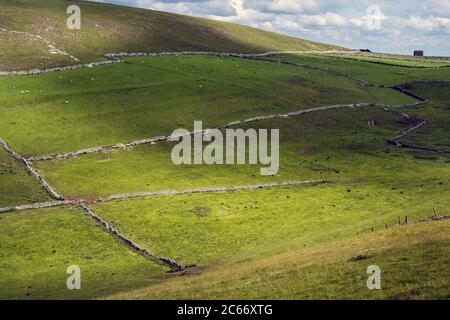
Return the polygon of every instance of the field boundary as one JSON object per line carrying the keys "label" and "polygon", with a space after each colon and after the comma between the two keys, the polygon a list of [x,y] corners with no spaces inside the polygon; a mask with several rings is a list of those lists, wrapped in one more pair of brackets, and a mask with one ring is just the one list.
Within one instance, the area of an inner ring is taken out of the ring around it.
{"label": "field boundary", "polygon": [[0,138],[0,147],[10,154],[13,158],[20,162],[25,168],[29,175],[33,177],[47,192],[51,197],[57,200],[64,200],[64,197],[56,192],[55,190],[30,164],[29,161],[17,153],[10,147],[8,145],[5,141]]}
{"label": "field boundary", "polygon": [[180,190],[181,191],[173,190],[154,191],[142,192],[135,192],[131,193],[117,194],[106,197],[102,197],[98,200],[101,202],[124,199],[169,195],[182,195],[200,193],[208,193],[227,192],[243,190],[251,190],[268,188],[279,187],[293,186],[304,185],[315,185],[329,183],[324,179],[319,179],[317,180],[296,180],[277,182],[262,183],[258,184],[250,185],[239,185],[223,187],[216,187],[196,188]]}
{"label": "field boundary", "polygon": [[55,207],[60,206],[64,206],[77,203],[75,202],[77,201],[61,200],[60,201],[38,202],[30,204],[19,205],[15,206],[0,208],[0,213],[5,213],[9,212],[22,211],[36,209],[41,209]]}
{"label": "field boundary", "polygon": [[424,222],[437,221],[446,220],[450,219],[450,215],[444,215],[436,216],[436,215],[434,216],[425,218],[421,218],[416,221],[420,222]]}
{"label": "field boundary", "polygon": [[327,180],[321,178],[316,180],[295,180],[263,183],[251,185],[243,185],[225,186],[211,187],[195,188],[179,190],[171,190],[149,191],[137,192],[118,194],[87,200],[88,199],[67,200],[43,202],[37,202],[30,204],[26,204],[1,208],[0,209],[0,213],[38,209],[60,206],[107,202],[116,200],[125,199],[171,195],[181,195],[201,193],[208,193],[229,192],[241,190],[250,190],[280,187],[304,185],[315,185],[329,183]]}
{"label": "field boundary", "polygon": [[[361,59],[357,59],[350,57],[326,55],[329,53],[325,53],[322,55],[324,55],[331,58],[349,60],[360,62],[369,63],[373,64],[390,66],[394,67],[398,67],[414,69],[435,69],[446,68],[450,68],[450,64],[445,62],[443,63],[447,65],[433,66],[419,66],[405,65],[399,64],[380,61],[374,61]],[[314,55],[320,55],[320,53],[311,53]],[[346,52],[342,52],[340,53],[347,54]],[[409,61],[413,61],[414,60],[408,59]],[[436,62],[438,61],[435,61],[431,60],[431,61]],[[402,60],[400,59],[395,59],[398,60]],[[409,57],[407,58],[411,58],[413,57]]]}
{"label": "field boundary", "polygon": [[105,230],[124,243],[131,249],[146,257],[158,262],[162,263],[169,267],[174,271],[180,271],[184,269],[184,266],[173,260],[169,258],[163,256],[159,256],[145,248],[137,244],[125,236],[112,226],[108,222],[98,215],[88,207],[84,204],[80,204],[80,208],[81,208],[93,219],[98,223],[103,226]]}
{"label": "field boundary", "polygon": [[[235,53],[200,51],[182,51],[180,52],[170,51],[168,52],[153,53],[149,52],[125,52],[104,54],[103,57],[109,60],[103,61],[86,63],[66,66],[43,69],[38,69],[15,71],[0,71],[0,76],[23,76],[44,74],[48,73],[70,71],[79,69],[96,67],[97,66],[118,63],[122,63],[121,57],[129,57],[150,56],[154,57],[161,56],[211,56],[226,57],[243,58],[263,60],[264,57],[289,54],[296,54],[300,53],[305,54],[319,54],[323,52],[319,51],[275,51],[264,53]],[[325,51],[323,53],[341,53],[344,51]],[[267,61],[278,62],[273,60],[267,59]]]}
{"label": "field boundary", "polygon": [[[306,109],[290,112],[283,114],[273,114],[258,116],[256,116],[242,120],[233,121],[221,126],[213,128],[205,129],[201,132],[204,133],[208,130],[215,129],[221,130],[232,127],[240,126],[259,121],[274,119],[285,119],[309,113],[318,112],[334,109],[343,109],[370,108],[368,107],[380,108],[385,111],[390,112],[396,112],[388,105],[373,103],[355,103],[351,104],[346,104],[328,105]],[[125,143],[119,143],[112,145],[104,146],[100,146],[64,153],[57,153],[26,158],[28,161],[33,162],[53,160],[64,159],[69,159],[77,156],[119,149],[129,149],[139,145],[148,144],[159,142],[170,141],[174,137],[162,135],[150,138],[146,138]],[[410,104],[397,106],[397,108],[404,107],[413,107],[428,101],[420,101]],[[402,116],[410,118],[405,113],[399,112]],[[189,136],[197,132],[191,131]]]}

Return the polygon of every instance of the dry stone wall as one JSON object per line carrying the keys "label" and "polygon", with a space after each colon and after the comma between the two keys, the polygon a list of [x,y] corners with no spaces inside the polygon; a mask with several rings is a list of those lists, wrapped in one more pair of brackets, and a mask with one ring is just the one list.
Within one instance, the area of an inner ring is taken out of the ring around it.
{"label": "dry stone wall", "polygon": [[439,216],[434,216],[427,218],[422,218],[417,220],[418,222],[422,222],[437,221],[446,220],[450,219],[450,215],[441,215]]}
{"label": "dry stone wall", "polygon": [[54,72],[59,72],[75,70],[85,68],[91,68],[102,65],[107,65],[116,63],[120,63],[120,61],[112,60],[107,61],[93,62],[92,63],[82,64],[60,67],[56,67],[45,69],[36,69],[25,71],[16,71],[8,72],[0,71],[0,76],[19,76],[36,75],[49,73]]}
{"label": "dry stone wall", "polygon": [[[32,162],[62,159],[67,159],[82,155],[90,154],[105,151],[120,149],[129,149],[135,146],[146,144],[173,140],[176,137],[168,136],[156,136],[156,137],[137,140],[126,143],[120,143],[113,145],[105,146],[101,146],[64,153],[53,154],[40,156],[30,157],[26,160]],[[223,129],[259,121],[277,118],[281,119],[285,119],[290,117],[299,116],[306,113],[319,112],[334,109],[350,108],[350,109],[371,107],[380,108],[386,108],[386,105],[371,103],[356,103],[354,104],[346,104],[330,105],[296,111],[283,114],[276,114],[257,116],[242,120],[233,121],[221,126],[217,127],[217,129]],[[209,129],[205,129],[203,132],[207,131]],[[194,132],[190,132],[192,135]]]}
{"label": "dry stone wall", "polygon": [[101,225],[109,232],[114,236],[126,244],[130,248],[146,257],[151,258],[151,259],[162,263],[168,266],[174,271],[178,271],[183,270],[184,267],[182,265],[175,261],[166,257],[156,255],[156,254],[137,244],[128,238],[113,227],[105,220],[101,217],[93,212],[90,208],[83,204],[80,204],[80,207],[90,216],[97,222]]}
{"label": "dry stone wall", "polygon": [[37,203],[22,205],[15,206],[3,208],[0,208],[0,213],[12,212],[17,211],[21,211],[35,209],[51,208],[52,207],[63,206],[67,205],[74,204],[77,202],[75,201],[50,201],[52,202],[47,202]]}
{"label": "dry stone wall", "polygon": [[[294,51],[272,52],[257,54],[228,53],[220,52],[210,52],[185,51],[181,52],[162,52],[158,53],[140,52],[125,52],[104,54],[104,57],[110,60],[106,61],[94,62],[89,63],[58,67],[43,69],[38,69],[18,71],[13,71],[9,72],[5,71],[0,71],[0,76],[22,76],[43,74],[47,73],[68,71],[85,68],[90,68],[102,65],[106,65],[116,63],[121,63],[120,58],[128,57],[151,56],[155,57],[158,56],[171,56],[194,55],[200,55],[241,58],[260,59],[267,57],[286,54],[305,53],[313,54],[328,53],[341,53],[345,51],[327,51],[323,52],[317,51]],[[69,55],[72,58],[77,61],[79,60]],[[65,53],[61,50],[61,54]]]}
{"label": "dry stone wall", "polygon": [[22,164],[23,164],[27,172],[46,190],[51,197],[57,200],[64,200],[63,196],[57,193],[48,183],[35,169],[31,167],[28,160],[18,154],[11,148],[6,144],[6,142],[1,139],[0,140],[0,146],[14,158]]}
{"label": "dry stone wall", "polygon": [[264,183],[251,185],[240,185],[223,187],[196,188],[181,190],[182,191],[172,190],[168,190],[148,192],[139,192],[122,194],[112,195],[108,197],[99,199],[102,201],[107,201],[132,198],[145,197],[159,196],[166,195],[179,195],[199,193],[225,192],[243,190],[250,190],[274,187],[278,187],[298,185],[309,185],[322,184],[327,182],[323,179],[319,179],[317,180],[309,180],[299,181],[295,180],[291,181],[277,182]]}

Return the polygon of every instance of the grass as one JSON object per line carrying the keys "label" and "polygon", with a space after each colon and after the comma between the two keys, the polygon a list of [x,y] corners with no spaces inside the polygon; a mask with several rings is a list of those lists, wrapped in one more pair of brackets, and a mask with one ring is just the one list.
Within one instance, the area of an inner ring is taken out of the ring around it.
{"label": "grass", "polygon": [[[33,163],[54,188],[69,199],[92,198],[126,192],[253,184],[260,182],[326,178],[331,183],[314,186],[298,186],[229,192],[156,197],[92,203],[91,208],[137,244],[182,263],[199,265],[189,271],[201,274],[182,277],[164,274],[167,269],[139,255],[111,236],[76,206],[0,214],[0,299],[178,298],[339,299],[446,299],[449,291],[449,221],[410,224],[419,218],[449,213],[449,156],[398,148],[385,141],[412,125],[397,114],[375,109],[345,109],[254,123],[244,128],[280,128],[280,168],[277,175],[269,177],[259,175],[261,166],[175,166],[171,161],[172,142],[140,146],[130,150],[98,153],[65,160]],[[191,130],[194,120],[202,120],[205,128],[258,115],[275,114],[335,103],[375,102],[392,105],[408,104],[416,101],[387,86],[423,79],[450,79],[450,68],[442,67],[448,62],[366,54],[333,56],[299,54],[277,56],[272,59],[296,62],[323,70],[262,61],[201,56],[124,58],[124,63],[66,72],[24,77],[0,77],[0,137],[24,156],[63,152],[168,134],[181,127]],[[255,52],[278,50],[327,50],[336,48],[242,26],[166,13],[87,2],[19,0],[0,3],[1,28],[39,34],[84,62],[102,59],[103,53],[125,51],[201,50]],[[413,84],[409,90],[432,101],[420,106],[401,109],[414,117],[428,120],[428,124],[403,139],[407,143],[448,149],[449,95],[448,85]],[[0,71],[71,64],[61,55],[51,57],[43,42],[30,40],[32,36],[11,36],[1,31]],[[49,199],[46,194],[8,154],[0,149],[0,207]],[[65,8],[75,2],[82,8],[82,30],[69,32],[65,27]],[[365,286],[367,265],[381,266],[383,291],[368,291]],[[66,290],[67,266],[74,264],[81,266],[82,290]],[[407,215],[410,225],[397,226]]]}
{"label": "grass", "polygon": [[[1,27],[11,30],[23,31],[39,35],[53,42],[57,48],[65,51],[84,62],[89,62],[100,59],[103,54],[124,51],[147,51],[151,52],[172,51],[210,51],[233,52],[261,52],[287,50],[321,50],[342,49],[335,46],[308,41],[240,25],[155,11],[84,1],[48,0],[44,2],[36,0],[22,0],[18,1],[8,1],[0,3]],[[38,59],[34,50],[16,55],[18,45],[23,44],[26,48],[36,46],[30,38],[23,43],[23,38],[17,41],[2,43],[2,58],[0,62],[0,70],[18,70],[49,66],[48,55],[45,48],[41,49],[43,53]],[[82,15],[81,30],[69,30],[66,26],[66,9],[71,4],[79,5]],[[60,59],[56,59],[49,63],[53,66],[72,64]]]}
{"label": "grass", "polygon": [[67,56],[51,54],[47,45],[43,41],[34,40],[31,36],[20,34],[11,34],[0,31],[0,43],[2,43],[2,50],[0,53],[0,71],[29,70],[38,66],[42,68],[49,68],[55,66],[69,65],[74,63],[72,59]]}
{"label": "grass", "polygon": [[348,59],[337,57],[333,57],[321,55],[315,55],[298,54],[294,55],[281,55],[276,58],[282,61],[290,61],[323,68],[330,70],[332,72],[337,72],[347,74],[353,77],[362,79],[374,85],[389,86],[397,85],[405,82],[417,80],[450,79],[450,68],[429,68],[425,69],[415,68],[406,68],[399,66],[394,66],[375,64],[362,61]]}
{"label": "grass", "polygon": [[448,60],[437,59],[427,58],[423,57],[423,58],[400,56],[368,53],[364,53],[350,54],[343,53],[341,54],[327,54],[327,56],[334,57],[349,59],[360,61],[380,63],[390,65],[394,65],[408,67],[426,67],[431,68],[446,67],[450,66]]}
{"label": "grass", "polygon": [[[107,233],[80,209],[76,208],[54,208],[28,211],[20,213],[13,213],[0,216],[0,241],[2,245],[0,252],[0,299],[67,299],[92,298],[97,296],[101,293],[109,294],[128,288],[141,286],[145,283],[151,283],[151,277],[166,272],[165,268],[131,251],[127,247]],[[68,290],[66,286],[67,275],[65,270],[71,265],[79,265],[81,270],[81,290]]]}
{"label": "grass", "polygon": [[226,58],[190,56],[186,57],[152,57],[127,59],[126,63],[62,73],[55,73],[30,77],[0,78],[0,83],[5,89],[0,94],[0,135],[23,155],[35,155],[76,150],[99,145],[106,145],[160,135],[168,135],[176,128],[192,128],[194,120],[203,120],[205,126],[213,126],[257,115],[280,113],[329,104],[363,102],[379,102],[397,104],[415,101],[393,90],[370,87],[366,88],[349,79],[319,71],[260,61]]}
{"label": "grass", "polygon": [[5,207],[36,202],[40,202],[50,200],[44,189],[27,174],[23,166],[18,162],[8,153],[1,148],[0,149],[0,208]]}
{"label": "grass", "polygon": [[[362,109],[330,111],[305,115],[292,119],[264,121],[248,127],[256,128],[280,128],[280,166],[277,176],[260,176],[260,165],[174,165],[171,160],[172,143],[162,143],[137,147],[130,151],[119,151],[112,153],[98,153],[67,160],[37,162],[35,166],[59,191],[68,196],[76,198],[80,197],[91,198],[119,193],[216,186],[251,184],[259,182],[316,179],[321,177],[334,179],[360,177],[382,178],[391,176],[410,177],[421,175],[425,177],[449,177],[444,173],[448,170],[447,157],[439,157],[434,161],[419,160],[411,155],[409,151],[397,149],[387,144],[386,140],[411,126],[397,115],[379,110]],[[376,120],[378,126],[372,127],[367,125],[367,119]]]}
{"label": "grass", "polygon": [[450,196],[446,189],[446,185],[439,185],[440,179],[429,179],[424,186],[422,180],[416,179],[373,181],[364,184],[347,182],[337,185],[325,185],[310,187],[296,187],[202,195],[166,196],[110,202],[93,206],[93,210],[132,238],[158,253],[172,258],[185,264],[207,265],[219,260],[240,254],[255,255],[261,250],[265,251],[264,255],[272,255],[315,243],[349,236],[375,228],[385,228],[385,222],[390,226],[397,223],[398,215],[403,220],[407,214],[411,222],[417,218],[433,214],[432,205],[439,206],[447,204]]}
{"label": "grass", "polygon": [[[450,138],[448,134],[448,124],[450,121],[450,85],[446,84],[435,84],[415,83],[409,86],[411,91],[432,101],[430,108],[428,110],[418,109],[414,111],[418,116],[427,119],[427,124],[406,137],[403,141],[410,144],[433,148],[440,150],[450,151]],[[427,156],[425,153],[420,156]]]}
{"label": "grass", "polygon": [[[176,278],[144,288],[105,297],[111,299],[224,299],[299,299],[447,299],[450,288],[450,275],[448,267],[450,254],[449,221],[444,221],[403,226],[333,241],[245,262],[225,262],[213,265],[198,275]],[[378,265],[381,270],[381,290],[368,290],[366,286],[367,275],[366,270],[369,265]]]}

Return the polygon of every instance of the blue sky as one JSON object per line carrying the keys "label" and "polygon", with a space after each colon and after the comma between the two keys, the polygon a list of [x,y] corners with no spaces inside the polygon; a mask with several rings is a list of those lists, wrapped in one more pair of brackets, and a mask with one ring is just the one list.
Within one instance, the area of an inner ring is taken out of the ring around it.
{"label": "blue sky", "polygon": [[414,49],[423,49],[427,55],[441,55],[450,56],[450,0],[184,0],[180,1],[172,0],[96,0],[100,2],[104,2],[205,17],[220,20],[239,23],[317,41],[341,45],[352,48],[368,48],[378,52],[402,53],[411,54]]}

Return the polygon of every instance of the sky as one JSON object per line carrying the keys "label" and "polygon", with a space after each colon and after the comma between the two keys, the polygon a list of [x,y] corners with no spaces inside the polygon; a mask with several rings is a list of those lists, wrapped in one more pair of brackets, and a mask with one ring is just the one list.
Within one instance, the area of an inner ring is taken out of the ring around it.
{"label": "sky", "polygon": [[450,56],[450,0],[181,0],[96,0],[96,1],[204,17],[247,25],[294,36],[301,38],[358,49],[367,48],[377,52],[408,54],[412,54],[413,50],[424,50],[426,55]]}

